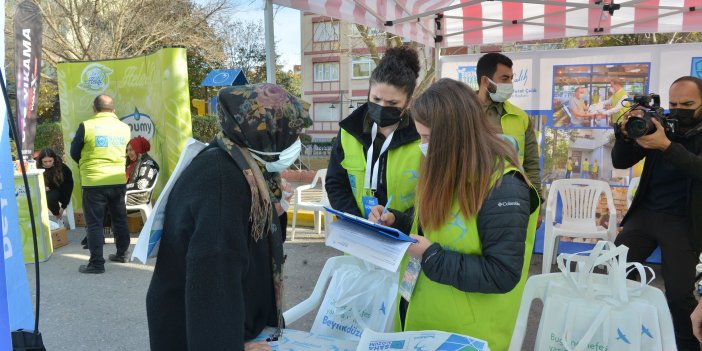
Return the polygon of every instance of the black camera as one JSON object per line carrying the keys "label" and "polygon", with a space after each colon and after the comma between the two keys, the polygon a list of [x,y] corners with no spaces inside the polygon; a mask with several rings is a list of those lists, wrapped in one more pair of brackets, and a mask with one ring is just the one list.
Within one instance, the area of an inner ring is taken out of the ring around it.
{"label": "black camera", "polygon": [[[643,111],[643,115],[634,116],[634,115],[629,116],[625,128],[629,138],[635,139],[655,132],[657,127],[651,122],[655,119],[662,125],[667,135],[670,135],[676,132],[678,128],[678,119],[668,118],[663,114],[663,110],[660,106],[660,96],[656,94],[650,94],[648,95],[636,95],[631,99],[625,99],[632,103],[629,111]],[[618,122],[615,126],[616,129],[621,128]]]}

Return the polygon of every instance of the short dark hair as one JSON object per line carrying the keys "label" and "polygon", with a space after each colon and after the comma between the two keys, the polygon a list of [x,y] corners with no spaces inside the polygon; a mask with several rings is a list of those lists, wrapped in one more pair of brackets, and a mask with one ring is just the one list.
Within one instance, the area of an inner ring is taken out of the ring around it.
{"label": "short dark hair", "polygon": [[395,47],[387,50],[384,56],[372,73],[370,79],[370,86],[379,83],[383,83],[391,85],[406,93],[408,98],[412,97],[416,84],[420,69],[419,58],[416,50],[408,47]]}
{"label": "short dark hair", "polygon": [[681,77],[676,79],[671,85],[684,81],[688,81],[692,82],[696,84],[699,95],[702,97],[702,79],[696,77],[690,76],[683,76]]}
{"label": "short dark hair", "polygon": [[508,67],[508,68],[512,68],[513,64],[512,60],[508,57],[502,54],[498,53],[487,53],[481,57],[478,61],[476,69],[477,78],[479,87],[482,76],[486,76],[491,79],[495,73],[497,69],[498,64],[502,64]]}
{"label": "short dark hair", "polygon": [[113,101],[111,97],[107,95],[99,95],[94,99],[93,104],[93,106],[96,112],[110,112],[114,110],[114,106]]}

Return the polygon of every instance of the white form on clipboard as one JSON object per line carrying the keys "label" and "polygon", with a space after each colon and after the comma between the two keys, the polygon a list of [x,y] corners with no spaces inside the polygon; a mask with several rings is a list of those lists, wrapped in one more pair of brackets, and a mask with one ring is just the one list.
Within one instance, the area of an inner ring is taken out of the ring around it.
{"label": "white form on clipboard", "polygon": [[383,226],[372,222],[366,219],[324,207],[328,212],[337,216],[337,220],[331,223],[326,245],[337,249],[392,272],[396,272],[409,245],[417,241],[407,235],[394,228]]}

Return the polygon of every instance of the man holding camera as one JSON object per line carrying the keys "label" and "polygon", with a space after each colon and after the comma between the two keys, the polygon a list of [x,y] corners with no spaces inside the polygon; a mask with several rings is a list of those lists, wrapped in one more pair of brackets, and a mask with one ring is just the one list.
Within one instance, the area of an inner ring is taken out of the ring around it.
{"label": "man holding camera", "polygon": [[[660,245],[662,256],[662,270],[665,286],[665,293],[673,319],[678,350],[700,350],[700,345],[693,335],[690,316],[697,303],[693,293],[695,280],[697,257],[702,248],[702,122],[702,80],[688,75],[674,81],[669,90],[669,101],[670,113],[666,120],[662,120],[666,127],[647,109],[634,109],[615,130],[616,141],[612,153],[613,167],[620,169],[629,168],[645,157],[645,161],[640,184],[628,212],[622,221],[623,230],[615,240],[615,244],[629,246],[628,261],[643,262]],[[634,117],[642,117],[650,127],[648,133],[637,138],[631,136],[633,129],[626,127],[627,123],[632,123]],[[673,120],[677,120],[676,128],[668,127],[676,124]]]}

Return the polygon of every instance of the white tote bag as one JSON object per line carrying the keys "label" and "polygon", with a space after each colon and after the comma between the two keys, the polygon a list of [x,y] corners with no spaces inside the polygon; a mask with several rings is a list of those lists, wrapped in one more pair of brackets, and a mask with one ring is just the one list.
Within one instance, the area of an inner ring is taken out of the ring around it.
{"label": "white tote bag", "polygon": [[136,259],[145,264],[148,258],[154,257],[157,255],[163,230],[163,226],[165,221],[165,210],[169,195],[174,185],[179,178],[181,174],[191,162],[207,145],[190,137],[187,141],[172,174],[168,180],[154,206],[152,213],[148,218],[141,231],[134,249],[132,253],[131,261]]}
{"label": "white tote bag", "polygon": [[[549,282],[547,289],[535,350],[561,350],[574,351],[597,350],[628,350],[663,351],[657,307],[647,301],[638,297],[643,286],[651,282],[654,276],[652,270],[637,263],[626,263],[627,246],[615,246],[612,242],[600,241],[591,251],[575,254],[562,254],[558,256],[558,266],[566,280]],[[627,285],[626,276],[631,270],[636,270],[641,278],[641,283]],[[606,270],[605,274],[593,273],[596,266],[603,266]],[[570,268],[572,264],[578,265],[574,273]],[[647,281],[647,272],[651,273]]]}
{"label": "white tote bag", "polygon": [[364,262],[362,265],[344,265],[338,268],[334,273],[311,330],[312,333],[348,340],[359,340],[365,327],[377,332],[387,332],[392,331],[398,288],[398,278],[397,273],[393,273]]}

